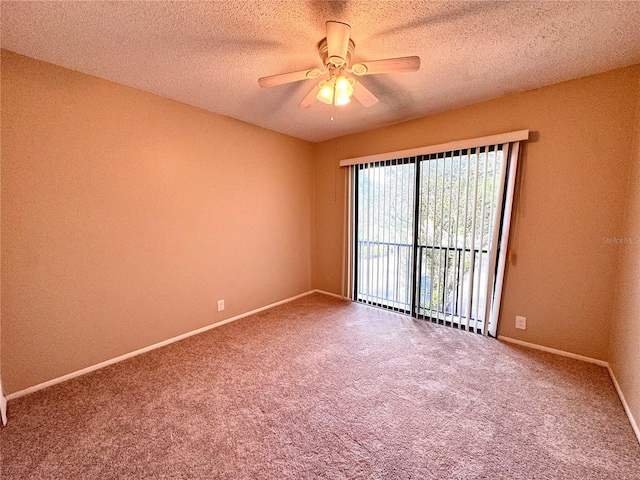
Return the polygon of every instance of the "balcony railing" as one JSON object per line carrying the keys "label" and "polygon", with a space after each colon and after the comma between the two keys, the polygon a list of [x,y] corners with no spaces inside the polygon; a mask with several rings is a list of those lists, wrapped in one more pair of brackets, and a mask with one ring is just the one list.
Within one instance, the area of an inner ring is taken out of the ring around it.
{"label": "balcony railing", "polygon": [[[488,250],[477,248],[473,249],[455,246],[442,246],[419,244],[417,253],[416,286],[416,316],[443,323],[481,328],[485,315],[487,284]],[[411,282],[413,254],[413,245],[406,243],[372,241],[360,240],[358,246],[356,272],[357,300],[402,312],[411,313]],[[470,282],[472,273],[475,279],[472,284],[475,288],[469,293]],[[476,306],[467,315],[470,305]],[[470,293],[474,302],[468,302]],[[478,278],[481,271],[484,278]]]}

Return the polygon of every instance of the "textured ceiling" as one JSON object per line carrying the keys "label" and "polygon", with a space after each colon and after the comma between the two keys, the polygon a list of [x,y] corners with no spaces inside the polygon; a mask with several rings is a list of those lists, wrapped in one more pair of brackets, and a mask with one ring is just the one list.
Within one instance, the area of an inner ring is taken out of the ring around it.
{"label": "textured ceiling", "polygon": [[[640,63],[640,1],[571,2],[361,1],[333,2],[320,1],[104,2],[1,2],[1,40],[3,48],[52,63],[117,82],[313,142],[420,117],[493,98],[633,64]],[[356,44],[353,62],[398,56],[419,55],[423,61],[419,72],[366,76],[360,79],[381,101],[368,109],[354,101],[339,109],[335,123],[329,121],[331,107],[318,102],[312,109],[302,110],[296,106],[314,85],[313,79],[263,90],[257,86],[259,77],[319,66],[316,43],[324,37],[324,21],[337,20],[351,24],[351,37]]]}

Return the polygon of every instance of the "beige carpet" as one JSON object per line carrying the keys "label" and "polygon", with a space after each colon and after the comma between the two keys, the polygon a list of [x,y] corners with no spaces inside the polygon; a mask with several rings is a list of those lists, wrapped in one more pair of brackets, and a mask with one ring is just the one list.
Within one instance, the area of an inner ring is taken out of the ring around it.
{"label": "beige carpet", "polygon": [[1,431],[1,478],[78,479],[204,478],[245,479],[377,478],[392,479],[640,479],[640,449],[605,368],[506,344],[480,336],[319,295],[312,295],[22,398],[9,402],[10,424]]}

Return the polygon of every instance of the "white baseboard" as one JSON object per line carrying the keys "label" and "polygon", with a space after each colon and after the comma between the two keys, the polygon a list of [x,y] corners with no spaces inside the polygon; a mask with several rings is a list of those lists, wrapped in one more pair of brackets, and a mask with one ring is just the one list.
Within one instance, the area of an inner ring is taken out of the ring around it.
{"label": "white baseboard", "polygon": [[246,317],[263,311],[295,300],[314,293],[319,293],[327,295],[341,297],[337,295],[319,290],[311,290],[300,294],[250,311],[221,321],[177,336],[149,346],[128,353],[79,370],[53,379],[7,395],[5,400],[11,400],[63,382],[105,367],[150,351],[189,337]]}
{"label": "white baseboard", "polygon": [[640,445],[640,429],[627,403],[623,393],[620,387],[612,369],[608,364],[607,368],[618,395],[636,436]]}
{"label": "white baseboard", "polygon": [[7,412],[6,414],[7,401],[3,394],[2,383],[0,378],[0,422],[2,426],[3,426],[7,424]]}
{"label": "white baseboard", "polygon": [[627,403],[623,393],[619,385],[612,369],[608,362],[601,360],[543,346],[499,335],[498,338],[499,340],[550,353],[583,361],[605,367],[607,368],[610,377],[613,383],[630,423],[639,443],[640,443],[640,429]]}
{"label": "white baseboard", "polygon": [[498,336],[498,340],[507,342],[534,349],[539,350],[558,355],[583,361],[605,367],[609,366],[608,362],[590,357],[584,356],[577,354],[535,344],[499,335]]}
{"label": "white baseboard", "polygon": [[314,289],[316,290],[313,290],[309,293],[319,293],[325,295],[330,296],[341,299],[346,299],[346,297],[344,297],[341,295],[333,293],[319,289]]}

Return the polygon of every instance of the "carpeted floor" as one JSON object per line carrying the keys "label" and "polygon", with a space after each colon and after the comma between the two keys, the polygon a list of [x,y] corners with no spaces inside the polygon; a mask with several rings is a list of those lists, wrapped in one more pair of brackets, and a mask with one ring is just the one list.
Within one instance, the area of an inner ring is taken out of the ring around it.
{"label": "carpeted floor", "polygon": [[258,479],[367,478],[404,479],[640,479],[640,448],[605,368],[502,343],[495,340],[320,295],[312,295],[10,402],[10,424],[1,431],[2,479],[172,479],[189,478]]}

